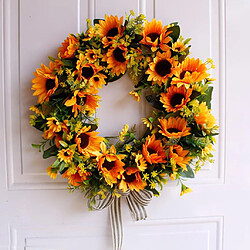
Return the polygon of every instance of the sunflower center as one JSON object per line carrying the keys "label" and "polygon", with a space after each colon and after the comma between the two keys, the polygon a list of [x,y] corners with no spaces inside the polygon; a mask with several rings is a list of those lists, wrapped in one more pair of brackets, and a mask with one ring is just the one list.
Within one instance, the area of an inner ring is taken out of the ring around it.
{"label": "sunflower center", "polygon": [[156,73],[163,77],[163,76],[167,76],[166,75],[171,73],[171,67],[172,67],[171,63],[167,60],[162,60],[158,62],[155,67],[155,71],[158,72]]}
{"label": "sunflower center", "polygon": [[84,105],[86,103],[87,97],[86,96],[81,98],[77,95],[76,98],[76,104],[80,105],[80,104]]}
{"label": "sunflower center", "polygon": [[84,133],[83,133],[79,135],[79,137],[81,140],[80,146],[82,149],[86,148],[89,144],[89,138],[90,136]]}
{"label": "sunflower center", "polygon": [[91,59],[93,59],[95,54],[93,53],[91,53],[90,56]]}
{"label": "sunflower center", "polygon": [[177,153],[176,149],[173,149],[173,153],[177,154]]}
{"label": "sunflower center", "polygon": [[150,153],[148,154],[153,154],[157,152],[154,150],[155,149],[149,148],[146,150]]}
{"label": "sunflower center", "polygon": [[192,73],[192,71],[186,70],[182,72],[181,71],[180,78],[181,79],[183,79],[185,76],[186,72]]}
{"label": "sunflower center", "polygon": [[125,173],[124,172],[125,182],[130,183],[136,180],[136,175],[134,174],[128,175]]}
{"label": "sunflower center", "polygon": [[150,37],[152,42],[153,42],[158,38],[161,36],[157,33],[151,33],[146,36]]}
{"label": "sunflower center", "polygon": [[185,99],[185,96],[182,94],[177,93],[171,98],[170,103],[172,107],[174,107],[178,105],[182,104],[182,100]]}
{"label": "sunflower center", "polygon": [[113,51],[113,53],[115,60],[122,63],[126,61],[126,58],[125,60],[123,53],[125,52],[123,50],[118,47]]}
{"label": "sunflower center", "polygon": [[113,37],[117,35],[118,33],[118,29],[119,28],[115,27],[111,29],[107,32],[107,37]]}
{"label": "sunflower center", "polygon": [[55,81],[52,79],[47,79],[46,84],[46,88],[48,92],[49,90],[54,88],[55,86]]}
{"label": "sunflower center", "polygon": [[87,79],[91,78],[94,74],[94,71],[92,67],[83,67],[82,70],[82,76],[86,78]]}
{"label": "sunflower center", "polygon": [[94,81],[97,82],[99,81],[99,77],[94,77]]}
{"label": "sunflower center", "polygon": [[181,132],[179,129],[175,128],[169,128],[166,130],[170,133],[176,133]]}
{"label": "sunflower center", "polygon": [[70,155],[66,150],[64,153],[64,156],[68,157]]}
{"label": "sunflower center", "polygon": [[110,162],[105,159],[104,163],[101,165],[104,167],[109,171],[115,167],[115,161],[112,161]]}

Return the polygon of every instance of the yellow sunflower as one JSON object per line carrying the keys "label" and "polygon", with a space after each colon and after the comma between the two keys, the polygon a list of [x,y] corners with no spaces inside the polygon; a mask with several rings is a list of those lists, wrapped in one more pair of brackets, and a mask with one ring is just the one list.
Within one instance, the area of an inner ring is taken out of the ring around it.
{"label": "yellow sunflower", "polygon": [[104,139],[103,137],[97,136],[100,133],[93,131],[89,131],[91,130],[91,126],[88,127],[84,126],[84,127],[80,129],[76,136],[75,141],[78,147],[78,151],[82,154],[88,156],[97,156],[99,153],[100,149],[100,145],[101,143]]}
{"label": "yellow sunflower", "polygon": [[139,170],[138,168],[128,167],[127,167],[125,171],[121,177],[121,180],[119,184],[119,189],[120,189],[124,192],[125,192],[129,189],[133,191],[134,190],[138,192],[141,190],[143,190],[147,184],[144,182],[143,181],[140,175]]}
{"label": "yellow sunflower", "polygon": [[59,152],[58,150],[58,159],[60,159],[60,161],[64,161],[66,163],[71,163],[73,158],[74,152],[74,151],[69,148],[65,149],[61,149]]}
{"label": "yellow sunflower", "polygon": [[110,185],[117,183],[117,180],[120,175],[125,171],[123,167],[126,165],[121,161],[124,157],[124,155],[118,155],[117,156],[115,147],[112,145],[110,149],[111,150],[107,150],[105,143],[101,143],[102,154],[97,158],[98,160],[97,167],[98,165],[98,170],[102,173],[104,177],[106,182]]}
{"label": "yellow sunflower", "polygon": [[59,49],[59,56],[64,59],[71,58],[75,57],[74,56],[74,52],[79,48],[79,43],[78,39],[74,36],[70,34],[69,33],[69,37],[66,38],[62,44],[62,45]]}
{"label": "yellow sunflower", "polygon": [[96,75],[92,75],[94,76],[90,78],[89,83],[89,84],[95,88],[102,88],[104,84],[105,85],[106,83],[105,78],[107,78],[104,74],[98,73]]}
{"label": "yellow sunflower", "polygon": [[54,66],[53,62],[50,62],[49,67],[49,68],[42,64],[41,63],[41,68],[36,70],[36,72],[34,72],[35,77],[32,81],[33,85],[32,85],[31,89],[35,91],[33,95],[38,97],[38,103],[42,103],[49,100],[49,96],[50,96],[55,92],[58,87],[58,78],[52,74],[53,72]]}
{"label": "yellow sunflower", "polygon": [[173,51],[177,52],[181,52],[185,50],[186,48],[186,47],[183,42],[179,41],[178,41],[174,43],[173,42],[172,49]]}
{"label": "yellow sunflower", "polygon": [[99,107],[98,100],[99,102],[100,96],[95,95],[95,96],[86,92],[75,90],[74,95],[73,97],[65,102],[65,106],[69,107],[72,106],[72,112],[74,113],[74,117],[76,117],[78,113],[78,111],[83,112],[88,111],[90,115],[96,112],[96,108]]}
{"label": "yellow sunflower", "polygon": [[193,157],[188,156],[189,152],[189,150],[185,150],[179,145],[175,145],[173,146],[169,146],[169,158],[174,160],[175,163],[183,169],[183,171],[187,171],[187,166],[192,158]]}
{"label": "yellow sunflower", "polygon": [[94,49],[87,49],[85,52],[85,54],[87,61],[91,63],[95,63],[97,60],[99,56],[100,51],[98,51]]}
{"label": "yellow sunflower", "polygon": [[146,80],[154,82],[153,83],[153,84],[157,83],[158,85],[162,85],[162,83],[166,83],[169,77],[172,77],[175,72],[175,68],[177,64],[177,62],[172,58],[171,57],[171,52],[172,51],[168,50],[167,51],[163,53],[157,52],[157,54],[153,61],[149,64],[149,68],[146,72],[146,74],[149,74],[148,79]]}
{"label": "yellow sunflower", "polygon": [[164,159],[166,159],[166,154],[161,142],[161,140],[156,140],[154,133],[151,137],[149,136],[148,136],[146,141],[144,145],[143,143],[143,148],[142,153],[147,162],[148,162],[151,164],[164,163],[168,162]]}
{"label": "yellow sunflower", "polygon": [[169,46],[167,45],[171,39],[170,38],[168,35],[172,32],[167,32],[167,26],[164,26],[163,28],[162,22],[159,20],[158,22],[155,18],[150,22],[146,21],[145,23],[145,27],[142,36],[143,34],[143,38],[140,42],[140,43],[151,46],[151,49],[154,53],[158,48],[159,46],[162,51],[165,51],[169,49]]}
{"label": "yellow sunflower", "polygon": [[123,22],[123,18],[122,16],[119,20],[116,14],[116,16],[111,15],[110,17],[107,15],[105,15],[105,20],[101,20],[100,19],[99,24],[96,25],[97,31],[97,33],[101,38],[106,37],[110,39],[118,35],[122,36],[124,30],[122,26]]}
{"label": "yellow sunflower", "polygon": [[169,138],[173,137],[174,138],[180,138],[186,136],[190,134],[190,127],[187,127],[187,121],[183,118],[177,117],[171,117],[167,119],[159,119],[160,125],[157,126],[159,126],[161,130],[158,132],[165,136]]}
{"label": "yellow sunflower", "polygon": [[215,117],[211,114],[211,110],[208,109],[205,102],[203,102],[199,104],[198,109],[199,111],[197,115],[194,115],[194,116],[196,123],[202,126],[202,128],[205,128],[210,129],[215,125],[216,121]]}
{"label": "yellow sunflower", "polygon": [[172,80],[171,84],[177,84],[178,87],[182,86],[183,84],[187,87],[189,87],[189,83],[190,84],[201,81],[210,75],[205,71],[207,71],[206,64],[201,62],[201,60],[187,57],[183,62],[176,67],[175,76]]}
{"label": "yellow sunflower", "polygon": [[79,170],[81,169],[77,168],[76,171],[72,172],[68,169],[67,172],[66,170],[62,177],[64,178],[68,178],[69,185],[70,184],[74,186],[79,186],[81,185],[83,181],[87,180],[91,174],[91,172],[83,172]]}
{"label": "yellow sunflower", "polygon": [[192,93],[192,88],[186,89],[184,85],[179,88],[173,85],[167,89],[166,93],[161,93],[161,96],[160,100],[163,104],[163,107],[165,107],[167,112],[175,112],[178,110],[179,110],[190,101],[190,97]]}
{"label": "yellow sunflower", "polygon": [[124,45],[120,45],[116,47],[111,47],[108,51],[105,59],[104,60],[106,59],[108,66],[108,67],[106,68],[111,69],[112,72],[118,76],[121,74],[124,74],[127,68],[127,66],[128,60],[126,59],[127,47],[124,46]]}
{"label": "yellow sunflower", "polygon": [[79,54],[79,60],[78,58],[76,66],[77,70],[75,73],[78,74],[78,80],[82,80],[81,79],[89,81],[89,80],[101,70],[102,70],[102,68],[101,66],[97,66],[94,64],[90,63],[86,63],[86,59],[83,54]]}

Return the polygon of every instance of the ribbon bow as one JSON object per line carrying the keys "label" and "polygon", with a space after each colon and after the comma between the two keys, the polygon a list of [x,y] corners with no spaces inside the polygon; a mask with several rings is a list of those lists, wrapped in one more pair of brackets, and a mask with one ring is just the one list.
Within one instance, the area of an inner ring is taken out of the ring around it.
{"label": "ribbon bow", "polygon": [[[127,201],[129,209],[130,209],[131,215],[134,221],[143,220],[147,218],[147,214],[145,208],[148,205],[152,198],[152,193],[146,190],[142,190],[138,192],[129,190],[120,193],[122,197],[112,196],[112,194],[107,192],[105,200],[100,198],[102,197],[98,197],[95,204],[91,206],[94,210],[101,210],[109,206],[109,211],[111,224],[113,243],[113,250],[121,250],[122,246],[123,236],[123,232],[121,212],[121,199],[119,198],[125,197]],[[88,206],[90,207],[90,200]]]}

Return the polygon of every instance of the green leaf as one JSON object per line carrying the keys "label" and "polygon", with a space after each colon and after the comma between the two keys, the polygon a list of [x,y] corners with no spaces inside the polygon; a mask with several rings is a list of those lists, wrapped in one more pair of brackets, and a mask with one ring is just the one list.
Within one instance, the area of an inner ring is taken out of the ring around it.
{"label": "green leaf", "polygon": [[40,148],[41,145],[37,144],[32,144],[32,147],[35,148]]}
{"label": "green leaf", "polygon": [[187,165],[186,168],[187,166],[187,171],[182,171],[178,174],[181,174],[179,175],[185,178],[194,178],[194,176],[195,178],[194,173],[191,167]]}
{"label": "green leaf", "polygon": [[146,99],[150,104],[151,106],[159,110],[164,110],[162,103],[160,102],[156,95],[149,95],[145,97],[147,98]]}
{"label": "green leaf", "polygon": [[211,105],[212,95],[213,87],[211,86],[209,86],[205,93],[206,94],[204,94],[197,98],[200,102],[206,102],[206,104],[209,110],[210,108],[211,110]]}
{"label": "green leaf", "polygon": [[75,64],[70,60],[68,60],[62,59],[62,61],[64,65],[64,66],[69,67],[75,67]]}
{"label": "green leaf", "polygon": [[59,141],[60,145],[64,147],[64,148],[68,147],[68,144],[67,143],[63,141]]}
{"label": "green leaf", "polygon": [[196,98],[201,95],[201,93],[197,91],[193,90],[191,95],[190,98],[192,100]]}
{"label": "green leaf", "polygon": [[178,25],[174,25],[176,26],[173,26],[167,29],[167,31],[172,31],[169,35],[169,37],[171,37],[174,43],[175,42],[178,40],[180,33],[180,27]]}
{"label": "green leaf", "polygon": [[58,147],[57,149],[56,145],[53,146],[44,151],[43,156],[44,159],[46,159],[52,156],[56,156],[58,152]]}
{"label": "green leaf", "polygon": [[186,39],[183,43],[184,43],[184,45],[188,44],[191,40],[191,38]]}
{"label": "green leaf", "polygon": [[52,168],[57,168],[60,164],[61,163],[59,159],[58,159],[52,164]]}
{"label": "green leaf", "polygon": [[99,21],[101,20],[106,21],[104,19],[94,19],[93,22],[94,26],[95,24],[99,24]]}
{"label": "green leaf", "polygon": [[61,175],[62,174],[67,170],[67,164],[64,162],[63,161],[60,165],[59,171]]}

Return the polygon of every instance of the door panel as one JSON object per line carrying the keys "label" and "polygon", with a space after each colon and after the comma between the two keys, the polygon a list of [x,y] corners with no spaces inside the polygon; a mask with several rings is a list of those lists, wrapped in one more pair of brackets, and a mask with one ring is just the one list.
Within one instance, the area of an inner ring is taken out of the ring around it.
{"label": "door panel", "polygon": [[[214,164],[208,164],[198,173],[196,179],[187,183],[193,188],[193,192],[180,198],[179,189],[175,182],[168,182],[159,198],[154,198],[147,209],[148,220],[133,223],[126,202],[122,201],[124,232],[124,249],[131,250],[135,249],[208,250],[247,250],[250,231],[248,224],[250,204],[245,194],[250,187],[248,161],[249,148],[248,143],[250,138],[248,130],[250,119],[245,111],[248,106],[249,81],[247,79],[249,53],[246,45],[249,35],[243,31],[248,29],[250,4],[247,0],[227,0],[227,7],[224,0],[178,0],[174,1],[158,0],[70,0],[0,0],[0,52],[0,128],[0,165],[0,249],[25,249],[30,250],[53,249],[60,250],[83,249],[112,249],[111,229],[107,210],[95,212],[88,211],[85,197],[79,192],[69,194],[63,179],[51,180],[45,172],[51,161],[43,160],[41,154],[31,147],[31,143],[40,142],[41,134],[29,125],[29,107],[35,100],[32,96],[31,85],[32,73],[41,63],[48,64],[48,55],[56,56],[57,49],[69,33],[76,33],[86,29],[86,18],[103,18],[106,13],[121,16],[132,9],[137,13],[144,13],[149,20],[154,17],[162,20],[163,24],[178,21],[182,30],[182,35],[186,38],[192,37],[191,57],[213,58],[216,68],[211,76],[217,79],[214,84],[213,103],[213,112],[220,127],[220,135],[217,139]],[[139,134],[142,129],[140,119],[151,110],[145,102],[136,103],[128,94],[133,85],[128,75],[102,89],[100,93],[102,98],[101,107],[97,114],[100,119],[100,134],[105,135],[117,135],[125,123],[130,125],[137,124]],[[225,67],[227,63],[227,82]],[[227,22],[224,21],[227,12]],[[238,23],[239,17],[243,22]]]}

